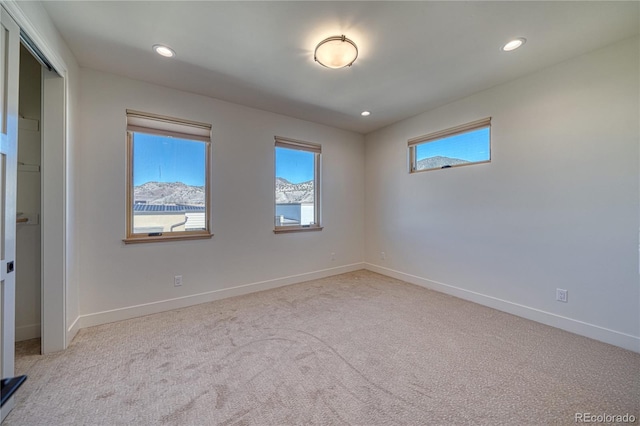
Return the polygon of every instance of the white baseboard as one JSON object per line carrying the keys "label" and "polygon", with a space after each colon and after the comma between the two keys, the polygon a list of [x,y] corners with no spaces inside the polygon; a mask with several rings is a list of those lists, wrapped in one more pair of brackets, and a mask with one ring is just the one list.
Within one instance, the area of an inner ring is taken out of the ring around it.
{"label": "white baseboard", "polygon": [[17,342],[41,337],[41,327],[40,323],[36,323],[38,324],[33,324],[21,326],[17,326],[15,330],[15,341]]}
{"label": "white baseboard", "polygon": [[631,335],[555,314],[505,300],[424,278],[365,262],[365,268],[371,271],[430,289],[457,297],[544,324],[636,352],[640,353],[640,337]]}
{"label": "white baseboard", "polygon": [[71,342],[81,328],[80,326],[81,320],[80,322],[80,317],[77,317],[72,324],[68,327],[66,335],[66,347],[68,347]]}
{"label": "white baseboard", "polygon": [[187,296],[100,312],[80,316],[68,330],[68,337],[75,329],[74,337],[79,329],[128,319],[186,307],[222,299],[275,288],[354,271],[366,268],[364,263],[357,263],[348,265],[301,274],[263,281]]}

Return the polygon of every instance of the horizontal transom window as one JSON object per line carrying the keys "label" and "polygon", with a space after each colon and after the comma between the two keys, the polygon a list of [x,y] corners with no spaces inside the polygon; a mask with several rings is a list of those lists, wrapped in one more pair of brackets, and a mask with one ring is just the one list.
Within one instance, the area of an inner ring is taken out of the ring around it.
{"label": "horizontal transom window", "polygon": [[490,162],[491,158],[491,117],[410,139],[408,142],[411,173]]}

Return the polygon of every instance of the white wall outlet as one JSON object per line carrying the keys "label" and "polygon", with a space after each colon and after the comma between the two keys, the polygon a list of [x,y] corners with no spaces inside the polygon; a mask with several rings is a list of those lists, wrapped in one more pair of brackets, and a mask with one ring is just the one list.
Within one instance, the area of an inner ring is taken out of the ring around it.
{"label": "white wall outlet", "polygon": [[381,260],[385,260],[386,258],[386,252],[382,251],[381,253],[380,251],[380,258]]}
{"label": "white wall outlet", "polygon": [[174,278],[174,286],[177,287],[182,286],[182,275],[176,275]]}
{"label": "white wall outlet", "polygon": [[556,291],[556,300],[562,302],[567,303],[568,301],[568,290],[564,289],[557,288]]}
{"label": "white wall outlet", "polygon": [[334,252],[332,252],[331,255],[331,260],[334,261],[336,260],[336,256]]}

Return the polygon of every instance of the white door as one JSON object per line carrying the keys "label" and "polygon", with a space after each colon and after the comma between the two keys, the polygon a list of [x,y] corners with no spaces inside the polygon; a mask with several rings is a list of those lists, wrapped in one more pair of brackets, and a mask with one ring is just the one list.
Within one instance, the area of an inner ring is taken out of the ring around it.
{"label": "white door", "polygon": [[[17,157],[18,99],[19,53],[19,28],[4,8],[0,8],[0,287],[0,376],[4,378],[14,376],[15,316],[15,275],[14,271],[16,224]],[[4,419],[13,406],[13,399],[0,410],[1,419]]]}

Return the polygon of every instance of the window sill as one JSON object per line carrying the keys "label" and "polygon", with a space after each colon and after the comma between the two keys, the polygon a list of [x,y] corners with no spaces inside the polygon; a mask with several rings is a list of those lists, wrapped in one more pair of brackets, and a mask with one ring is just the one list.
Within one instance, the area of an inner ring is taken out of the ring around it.
{"label": "window sill", "polygon": [[320,231],[324,228],[320,226],[306,227],[300,227],[296,226],[294,227],[279,227],[275,228],[273,232],[276,234],[284,233],[307,232],[316,231]]}
{"label": "window sill", "polygon": [[184,235],[186,234],[178,235],[171,235],[149,236],[131,237],[121,240],[126,244],[149,243],[155,242],[178,241],[191,240],[204,239],[208,239],[213,238],[214,234],[207,233],[205,234],[198,234]]}

